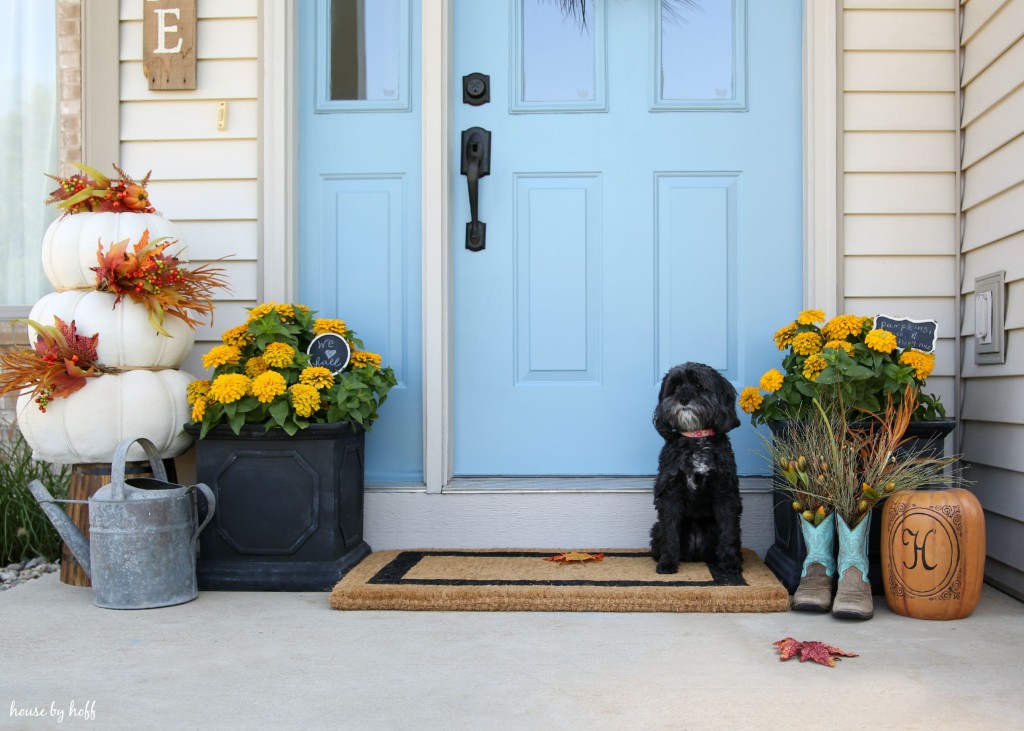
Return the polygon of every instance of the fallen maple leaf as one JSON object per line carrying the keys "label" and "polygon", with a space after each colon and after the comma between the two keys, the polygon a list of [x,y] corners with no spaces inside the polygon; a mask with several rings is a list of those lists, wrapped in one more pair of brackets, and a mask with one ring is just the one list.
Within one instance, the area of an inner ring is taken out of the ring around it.
{"label": "fallen maple leaf", "polygon": [[778,649],[779,654],[781,655],[780,660],[787,660],[798,654],[802,643],[790,637],[784,639],[773,643]]}
{"label": "fallen maple leaf", "polygon": [[788,637],[773,643],[780,655],[780,660],[787,660],[799,654],[800,663],[810,659],[824,666],[835,667],[835,657],[857,657],[857,653],[848,653],[836,647],[817,641],[800,641]]}
{"label": "fallen maple leaf", "polygon": [[558,555],[544,558],[545,561],[557,562],[562,564],[572,562],[603,561],[604,555],[600,553],[594,554],[573,551]]}

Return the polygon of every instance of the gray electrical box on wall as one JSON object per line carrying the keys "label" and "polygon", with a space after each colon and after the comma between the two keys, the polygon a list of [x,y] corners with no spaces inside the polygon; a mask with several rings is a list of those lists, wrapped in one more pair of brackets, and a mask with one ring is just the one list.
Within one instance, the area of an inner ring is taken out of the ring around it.
{"label": "gray electrical box on wall", "polygon": [[975,363],[979,365],[1005,363],[1004,312],[1004,285],[1005,271],[975,278]]}

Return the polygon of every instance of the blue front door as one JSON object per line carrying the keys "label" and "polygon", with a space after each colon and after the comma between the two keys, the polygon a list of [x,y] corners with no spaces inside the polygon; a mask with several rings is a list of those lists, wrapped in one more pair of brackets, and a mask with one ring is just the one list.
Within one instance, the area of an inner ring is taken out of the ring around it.
{"label": "blue front door", "polygon": [[419,56],[419,0],[303,0],[299,7],[300,32],[299,45],[299,298],[325,317],[343,319],[362,339],[367,350],[381,354],[384,363],[394,369],[398,382],[366,440],[366,480],[378,482],[421,482],[423,471],[421,328],[420,163],[420,121],[419,76],[412,68]]}
{"label": "blue front door", "polygon": [[[761,373],[758,364],[771,361],[771,335],[780,324],[791,320],[801,301],[801,3],[797,0],[747,3],[743,0],[586,0],[567,13],[564,3],[547,0],[454,0],[453,201],[454,471],[456,475],[640,475],[654,472],[660,440],[650,423],[661,377],[674,364],[691,360],[711,364],[739,387]],[[490,174],[479,181],[479,218],[487,225],[484,249],[467,249],[468,180],[460,163],[462,130],[475,127],[490,131]],[[764,473],[753,431],[746,425],[733,438],[741,473]],[[463,103],[463,76],[475,73],[489,76],[489,103]]]}
{"label": "blue front door", "polygon": [[[640,475],[653,473],[660,443],[650,421],[661,377],[670,366],[688,360],[709,363],[741,387],[777,359],[770,337],[801,305],[801,1],[727,0],[452,0],[451,221],[453,468],[455,475]],[[367,479],[406,484],[423,479],[423,425],[421,186],[437,185],[421,167],[420,0],[305,0],[300,5],[299,298],[326,316],[345,319],[400,378],[367,441]],[[462,131],[475,126],[491,132],[490,173],[479,180],[479,217],[486,225],[486,246],[477,252],[465,248],[470,205],[460,152]],[[765,473],[754,431],[747,425],[732,435],[742,474]],[[463,76],[487,75],[486,104],[464,103]]]}

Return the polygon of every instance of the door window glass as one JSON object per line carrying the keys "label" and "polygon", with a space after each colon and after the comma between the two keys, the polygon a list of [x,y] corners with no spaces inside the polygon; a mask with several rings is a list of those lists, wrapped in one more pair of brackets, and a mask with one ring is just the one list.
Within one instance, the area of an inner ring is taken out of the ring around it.
{"label": "door window glass", "polygon": [[408,0],[320,0],[320,28],[318,43],[318,69],[323,71],[323,83],[319,85],[318,111],[408,109]]}
{"label": "door window glass", "polygon": [[745,108],[744,34],[743,30],[744,0],[661,0],[658,24],[658,46],[655,108],[667,109],[678,108],[702,109]]}
{"label": "door window glass", "polygon": [[593,0],[569,9],[562,3],[549,0],[516,0],[517,37],[515,41],[516,61],[514,69],[519,78],[512,83],[517,95],[513,100],[513,111],[604,110],[604,42],[603,3]]}

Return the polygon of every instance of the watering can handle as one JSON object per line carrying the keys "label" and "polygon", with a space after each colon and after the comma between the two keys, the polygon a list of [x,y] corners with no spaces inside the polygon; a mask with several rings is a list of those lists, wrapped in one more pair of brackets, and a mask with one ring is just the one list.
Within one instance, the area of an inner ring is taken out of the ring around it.
{"label": "watering can handle", "polygon": [[155,479],[166,482],[167,476],[160,454],[153,443],[145,437],[125,438],[117,445],[112,460],[112,499],[117,500],[125,500],[125,468],[128,452],[133,443],[138,442],[145,452]]}
{"label": "watering can handle", "polygon": [[204,494],[207,500],[208,506],[208,511],[206,517],[196,530],[192,538],[192,544],[194,545],[200,534],[213,517],[216,505],[216,499],[212,490],[205,483],[197,483],[194,487]]}

